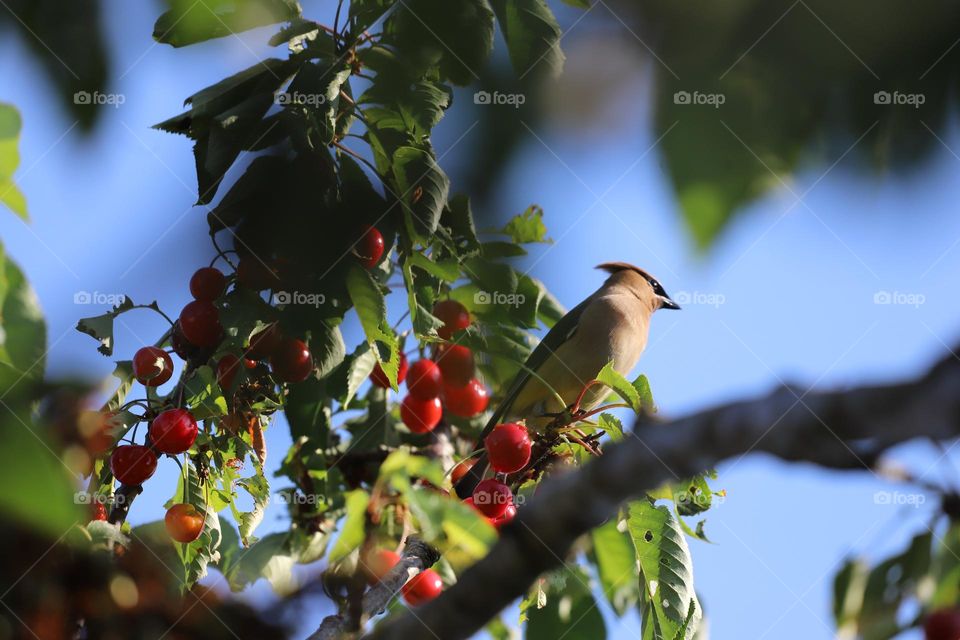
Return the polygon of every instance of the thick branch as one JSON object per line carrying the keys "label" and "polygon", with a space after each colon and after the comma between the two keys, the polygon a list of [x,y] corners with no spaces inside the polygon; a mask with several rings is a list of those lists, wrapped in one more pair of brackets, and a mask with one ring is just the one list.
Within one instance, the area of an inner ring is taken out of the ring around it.
{"label": "thick branch", "polygon": [[615,515],[621,503],[663,483],[689,477],[716,466],[720,461],[760,450],[790,461],[805,461],[836,469],[870,469],[884,451],[899,443],[921,436],[939,440],[960,436],[960,361],[951,356],[940,362],[919,380],[888,386],[865,387],[841,391],[804,394],[785,386],[762,398],[723,405],[670,422],[638,425],[635,434],[579,470],[545,481],[540,492],[502,532],[501,538],[485,558],[462,574],[460,581],[433,601],[374,630],[369,637],[379,640],[434,636],[444,640],[469,637],[512,601],[524,595],[539,574],[559,566],[577,538]]}
{"label": "thick branch", "polygon": [[307,640],[341,640],[352,637],[351,629],[360,628],[362,622],[385,611],[391,601],[408,580],[427,568],[431,567],[439,558],[439,554],[434,548],[414,536],[407,540],[400,560],[376,585],[367,590],[362,600],[363,621],[353,621],[344,613],[327,616],[316,631]]}

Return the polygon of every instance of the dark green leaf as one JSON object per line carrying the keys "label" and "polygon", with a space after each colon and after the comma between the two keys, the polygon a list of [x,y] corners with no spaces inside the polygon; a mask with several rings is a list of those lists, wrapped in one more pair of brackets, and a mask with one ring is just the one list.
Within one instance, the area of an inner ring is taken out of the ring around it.
{"label": "dark green leaf", "polygon": [[[123,300],[106,313],[98,316],[83,318],[78,321],[77,330],[94,338],[101,343],[97,351],[106,356],[111,356],[114,349],[113,322],[116,317],[134,308],[134,302],[128,297],[124,296]],[[148,306],[154,308],[159,308],[155,301]]]}
{"label": "dark green leaf", "polygon": [[215,373],[210,366],[204,365],[194,371],[184,384],[184,398],[192,413],[197,420],[202,420],[221,416],[227,414],[227,402],[223,395]]}
{"label": "dark green leaf", "polygon": [[514,69],[521,79],[532,72],[552,76],[560,75],[563,67],[564,57],[560,47],[561,30],[553,14],[545,0],[490,0],[508,47]]}
{"label": "dark green leaf", "polygon": [[[388,379],[395,388],[399,367],[399,344],[396,336],[386,319],[386,306],[383,293],[368,271],[357,265],[352,265],[347,275],[346,285],[351,300],[356,310],[368,342]],[[380,346],[384,347],[382,352]]]}
{"label": "dark green leaf", "polygon": [[628,535],[620,527],[620,522],[615,518],[592,531],[592,553],[604,594],[615,611],[621,616],[638,603],[639,597],[639,588],[638,573],[635,550]]}
{"label": "dark green leaf", "polygon": [[258,27],[296,19],[301,14],[297,0],[203,0],[199,2],[192,0],[167,0],[169,10],[160,16],[154,26],[153,38],[159,42],[180,47],[215,38],[223,37]]}
{"label": "dark green leaf", "polygon": [[301,436],[305,436],[325,446],[331,425],[331,416],[326,393],[325,382],[309,377],[306,381],[291,386],[284,408],[284,412],[290,427],[291,436],[295,440]]}
{"label": "dark green leaf", "polygon": [[16,264],[7,257],[2,245],[0,245],[0,388],[7,392],[23,380],[36,381],[42,379],[45,367],[46,339],[46,327],[36,294]]}
{"label": "dark green leaf", "polygon": [[450,184],[449,179],[437,163],[431,152],[410,146],[405,146],[397,149],[393,156],[393,175],[405,214],[414,231],[422,238],[429,239],[436,230],[448,196]]}
{"label": "dark green leaf", "polygon": [[526,640],[556,640],[560,638],[567,640],[604,640],[606,633],[605,623],[589,586],[589,576],[582,568],[570,565],[549,575],[545,581],[544,589],[545,599],[543,606],[527,608],[528,623],[525,636]]}

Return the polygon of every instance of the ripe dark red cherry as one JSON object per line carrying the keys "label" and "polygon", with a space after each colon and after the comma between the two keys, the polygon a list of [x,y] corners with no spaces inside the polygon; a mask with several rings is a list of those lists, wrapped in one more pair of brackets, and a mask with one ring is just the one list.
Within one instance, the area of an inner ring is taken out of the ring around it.
{"label": "ripe dark red cherry", "polygon": [[415,576],[405,584],[401,591],[406,602],[411,606],[419,606],[435,598],[442,592],[443,584],[439,575],[433,569],[426,569]]}
{"label": "ripe dark red cherry", "polygon": [[513,503],[513,496],[509,486],[495,479],[491,478],[482,481],[478,484],[472,496],[474,504],[479,511],[489,518],[497,518],[503,515],[509,505]]}
{"label": "ripe dark red cherry", "polygon": [[368,269],[373,268],[380,261],[385,249],[385,245],[383,237],[379,230],[370,225],[364,225],[361,229],[361,236],[355,246],[355,251],[360,260],[361,264]]}
{"label": "ripe dark red cherry", "polygon": [[197,270],[191,278],[189,285],[190,291],[193,296],[196,300],[207,301],[212,302],[221,296],[224,292],[226,288],[226,277],[222,272],[213,267],[205,267]]}
{"label": "ripe dark red cherry", "polygon": [[171,344],[172,348],[177,355],[185,361],[195,363],[199,365],[207,362],[215,350],[215,346],[198,346],[188,341],[184,335],[179,321],[176,321],[172,329],[171,338]]}
{"label": "ripe dark red cherry", "polygon": [[227,391],[232,388],[234,380],[241,367],[248,369],[252,369],[256,366],[256,362],[250,359],[244,358],[242,359],[233,354],[226,354],[220,358],[217,367],[217,379],[220,386],[223,391]]}
{"label": "ripe dark red cherry", "polygon": [[361,566],[363,573],[367,575],[368,584],[373,585],[378,583],[400,560],[400,555],[393,551],[386,549],[377,549],[366,554],[364,558]]}
{"label": "ripe dark red cherry", "polygon": [[413,363],[410,367],[406,381],[407,387],[410,395],[420,400],[426,400],[438,397],[442,390],[442,375],[440,369],[434,361],[427,359],[423,359]]}
{"label": "ripe dark red cherry", "polygon": [[162,349],[150,346],[141,348],[135,353],[132,364],[135,378],[144,386],[153,387],[160,386],[169,380],[173,373],[173,365],[172,360],[168,353]]}
{"label": "ripe dark red cherry", "polygon": [[489,401],[488,390],[476,379],[472,379],[463,387],[444,386],[445,406],[450,413],[460,417],[469,418],[480,414],[487,408]]}
{"label": "ripe dark red cherry", "polygon": [[278,347],[270,358],[271,367],[275,375],[285,382],[300,382],[306,379],[314,369],[313,359],[308,347],[303,341],[293,338],[284,338]]}
{"label": "ripe dark red cherry", "polygon": [[208,301],[196,300],[187,304],[181,312],[179,319],[181,330],[187,341],[199,347],[209,347],[216,346],[220,341],[223,329],[220,324],[218,308]]}
{"label": "ripe dark red cherry", "polygon": [[437,302],[433,309],[433,315],[444,323],[437,331],[438,335],[445,340],[449,340],[457,330],[465,329],[470,325],[471,321],[470,313],[463,305],[456,301],[448,299]]}
{"label": "ripe dark red cherry", "polygon": [[240,259],[237,269],[237,279],[241,285],[255,291],[261,291],[274,288],[280,284],[280,280],[274,267],[264,263],[264,261],[254,256],[245,256]]}
{"label": "ripe dark red cherry", "polygon": [[166,512],[164,521],[167,532],[173,540],[182,543],[188,543],[198,539],[203,530],[204,516],[193,504],[179,503],[171,506]]}
{"label": "ripe dark red cherry", "polygon": [[198,435],[198,424],[190,412],[181,408],[174,408],[160,413],[151,423],[149,427],[150,441],[159,452],[170,454],[179,454],[185,452],[192,446]]}
{"label": "ripe dark red cherry", "polygon": [[105,505],[101,502],[97,501],[91,505],[91,521],[106,521],[108,517],[107,512]]}
{"label": "ripe dark red cherry", "polygon": [[495,471],[503,473],[514,473],[524,468],[529,462],[531,455],[532,445],[528,430],[524,425],[513,423],[497,424],[484,441],[484,446],[491,466]]}
{"label": "ripe dark red cherry", "polygon": [[401,419],[411,432],[419,434],[426,433],[433,430],[441,420],[443,409],[439,398],[435,397],[425,400],[421,400],[412,395],[407,395],[401,403],[400,412]]}
{"label": "ripe dark red cherry", "polygon": [[[388,379],[379,362],[378,362],[369,376],[374,385],[381,388],[390,388],[390,384]],[[398,385],[402,384],[407,377],[409,365],[408,360],[405,354],[401,353],[399,357],[399,367],[397,381]]]}
{"label": "ripe dark red cherry", "polygon": [[119,445],[113,452],[110,459],[110,466],[113,476],[123,485],[135,485],[140,484],[151,477],[157,469],[157,459],[155,454],[147,447],[140,445]]}
{"label": "ripe dark red cherry", "polygon": [[466,347],[454,344],[440,346],[437,353],[437,364],[441,371],[444,384],[457,387],[465,386],[473,377],[475,370],[475,363],[472,351]]}
{"label": "ripe dark red cherry", "polygon": [[261,360],[269,358],[280,345],[283,337],[277,324],[274,323],[251,336],[246,355],[253,360]]}
{"label": "ripe dark red cherry", "polygon": [[941,609],[930,613],[926,618],[924,624],[925,640],[956,640],[960,639],[960,610],[952,609]]}
{"label": "ripe dark red cherry", "polygon": [[510,522],[515,518],[517,511],[515,505],[509,504],[502,515],[496,518],[489,519],[490,523],[498,530]]}

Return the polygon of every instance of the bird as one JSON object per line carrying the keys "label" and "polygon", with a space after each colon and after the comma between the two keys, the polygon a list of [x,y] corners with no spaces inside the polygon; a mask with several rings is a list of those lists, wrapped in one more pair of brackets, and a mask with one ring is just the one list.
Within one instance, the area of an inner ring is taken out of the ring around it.
{"label": "bird", "polygon": [[[625,262],[606,262],[595,267],[610,274],[600,288],[563,316],[548,332],[529,356],[510,385],[503,399],[491,415],[477,442],[476,450],[482,448],[485,437],[505,418],[524,419],[529,427],[543,427],[550,421],[549,416],[559,414],[572,404],[586,385],[610,362],[618,373],[626,375],[635,367],[647,344],[650,317],[659,309],[679,310],[680,306],[669,297],[657,279],[645,270]],[[486,455],[479,454],[477,461],[455,486],[456,492],[461,498],[470,496],[487,468]],[[584,395],[578,408],[588,410],[597,406],[610,391],[603,385],[593,385]]]}

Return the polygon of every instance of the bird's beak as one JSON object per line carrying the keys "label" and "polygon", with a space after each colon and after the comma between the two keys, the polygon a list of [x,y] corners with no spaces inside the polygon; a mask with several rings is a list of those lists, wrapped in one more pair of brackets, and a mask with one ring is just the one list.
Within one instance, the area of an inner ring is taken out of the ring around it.
{"label": "bird's beak", "polygon": [[679,310],[681,309],[680,305],[667,296],[660,296],[660,308],[664,309]]}

